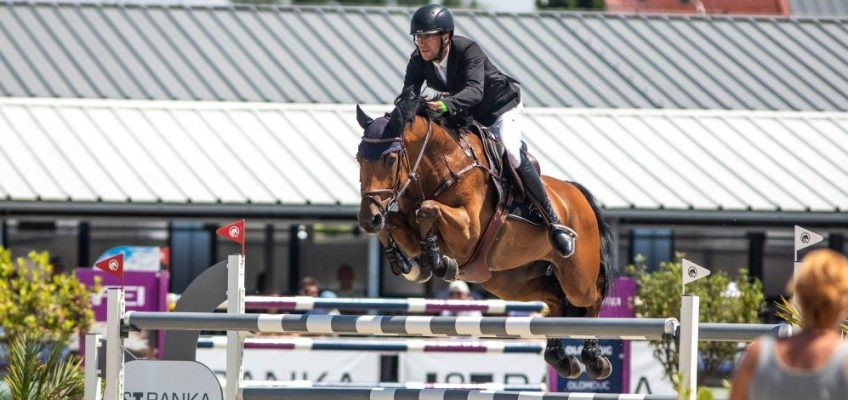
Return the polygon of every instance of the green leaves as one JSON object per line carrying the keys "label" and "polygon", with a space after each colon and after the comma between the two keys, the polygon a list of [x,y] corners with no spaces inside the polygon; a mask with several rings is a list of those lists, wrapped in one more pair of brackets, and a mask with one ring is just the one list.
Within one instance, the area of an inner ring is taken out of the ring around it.
{"label": "green leaves", "polygon": [[0,343],[30,333],[42,340],[48,341],[65,342],[74,333],[87,331],[93,321],[93,314],[90,303],[90,294],[100,289],[98,284],[91,288],[87,288],[79,282],[74,275],[54,274],[46,252],[30,252],[27,258],[20,257],[13,260],[8,250],[0,248],[0,323],[6,335],[0,339]]}
{"label": "green leaves", "polygon": [[[714,270],[710,276],[687,285],[687,294],[697,295],[700,299],[700,322],[757,323],[765,305],[761,282],[749,276],[747,269],[741,269],[735,278],[731,278],[726,272]],[[628,267],[627,272],[638,279],[638,297],[636,301],[637,317],[671,317],[680,318],[682,279],[682,253],[677,253],[675,261],[661,263],[657,271],[648,273],[641,263],[643,259],[637,258],[635,266]],[[739,350],[738,343],[716,342],[703,342],[699,342],[699,354],[704,370],[699,375],[699,381],[725,378],[719,372],[723,363],[733,363]],[[677,385],[678,367],[678,349],[673,340],[651,342],[655,357],[661,362],[670,380]]]}
{"label": "green leaves", "polygon": [[80,359],[72,356],[67,360],[61,361],[61,353],[64,343],[54,343],[49,349],[49,355],[43,363],[40,356],[47,346],[43,344],[38,336],[31,334],[23,334],[15,339],[10,345],[7,370],[5,381],[8,386],[10,398],[17,400],[56,400],[77,399],[81,398],[84,392],[84,374],[80,364]]}

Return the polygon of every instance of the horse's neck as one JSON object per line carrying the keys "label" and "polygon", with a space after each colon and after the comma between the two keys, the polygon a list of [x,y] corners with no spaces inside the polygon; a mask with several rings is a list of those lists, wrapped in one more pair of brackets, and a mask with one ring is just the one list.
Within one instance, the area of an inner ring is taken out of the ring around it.
{"label": "horse's neck", "polygon": [[[433,123],[431,135],[421,156],[420,164],[416,172],[420,180],[425,195],[429,195],[439,187],[445,179],[465,166],[461,160],[467,159],[462,149],[454,138],[445,128]],[[426,132],[407,144],[407,154],[409,158],[410,168],[413,168],[424,144]]]}

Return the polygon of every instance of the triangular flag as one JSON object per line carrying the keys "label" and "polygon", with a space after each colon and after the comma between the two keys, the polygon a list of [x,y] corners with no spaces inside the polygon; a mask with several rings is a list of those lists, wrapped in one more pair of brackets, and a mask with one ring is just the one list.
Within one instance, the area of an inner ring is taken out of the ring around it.
{"label": "triangular flag", "polygon": [[106,258],[95,263],[95,267],[96,267],[110,274],[120,277],[123,275],[123,267],[124,257],[122,253]]}
{"label": "triangular flag", "polygon": [[240,244],[244,244],[245,232],[245,221],[246,220],[242,219],[221,227],[215,231],[217,235],[223,237],[232,241]]}
{"label": "triangular flag", "polygon": [[684,259],[682,261],[682,276],[684,285],[690,283],[699,279],[707,276],[711,274],[710,270],[707,269],[688,260]]}
{"label": "triangular flag", "polygon": [[796,253],[800,250],[818,243],[824,240],[822,236],[814,232],[808,230],[802,227],[796,225],[794,229],[795,231],[795,249]]}

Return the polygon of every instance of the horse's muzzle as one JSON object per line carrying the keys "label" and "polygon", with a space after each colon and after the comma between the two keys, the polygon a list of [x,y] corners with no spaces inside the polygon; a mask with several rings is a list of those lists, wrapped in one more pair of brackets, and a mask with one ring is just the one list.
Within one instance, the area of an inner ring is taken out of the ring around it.
{"label": "horse's muzzle", "polygon": [[369,234],[377,234],[385,227],[386,219],[382,211],[374,202],[368,202],[368,204],[362,204],[358,217],[359,223],[362,229]]}

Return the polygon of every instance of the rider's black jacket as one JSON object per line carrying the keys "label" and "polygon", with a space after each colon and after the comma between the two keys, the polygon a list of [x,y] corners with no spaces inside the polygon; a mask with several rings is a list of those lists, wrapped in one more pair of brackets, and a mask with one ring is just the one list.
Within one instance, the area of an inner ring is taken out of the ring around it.
{"label": "rider's black jacket", "polygon": [[470,39],[460,36],[454,36],[448,53],[447,72],[447,85],[443,84],[435,65],[422,59],[417,49],[412,53],[407,66],[402,95],[409,92],[419,96],[422,82],[426,81],[427,85],[434,90],[449,94],[441,99],[446,103],[450,117],[462,119],[470,116],[485,126],[492,125],[501,114],[518,105],[520,98],[519,88],[516,81],[503,73],[489,60],[477,43]]}

